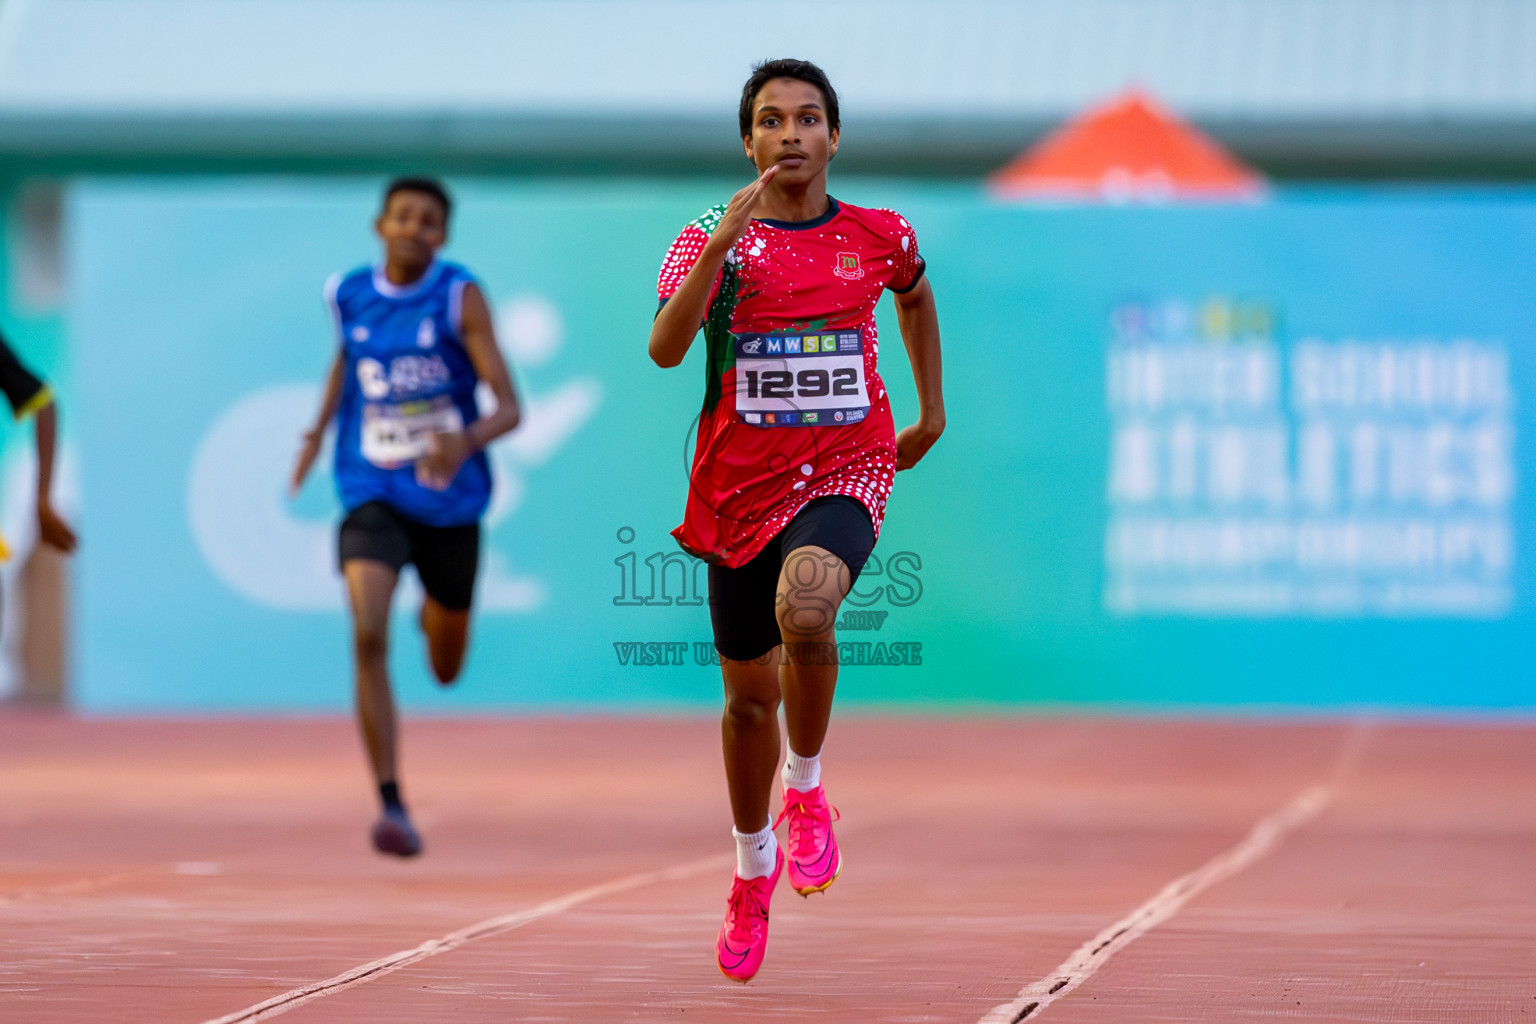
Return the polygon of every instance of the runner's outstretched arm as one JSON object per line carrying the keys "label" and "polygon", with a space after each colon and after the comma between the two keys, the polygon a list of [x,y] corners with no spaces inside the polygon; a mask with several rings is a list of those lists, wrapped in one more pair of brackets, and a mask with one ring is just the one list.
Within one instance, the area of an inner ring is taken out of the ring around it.
{"label": "runner's outstretched arm", "polygon": [[497,402],[497,410],[478,420],[466,430],[473,452],[483,448],[493,440],[516,428],[521,421],[522,412],[510,370],[498,346],[490,309],[479,287],[472,283],[466,286],[463,297],[462,328],[464,345],[480,379],[489,385]]}
{"label": "runner's outstretched arm", "polygon": [[318,455],[325,431],[336,414],[340,399],[342,377],[345,360],[344,352],[339,348],[327,374],[320,410],[314,425],[301,436],[301,446],[290,483],[290,497],[297,497],[307,475]]}
{"label": "runner's outstretched arm", "polygon": [[649,354],[657,365],[664,368],[673,367],[682,362],[706,314],[715,279],[730,249],[750,227],[753,211],[762,192],[780,169],[776,163],[734,195],[699,257],[672,296],[659,311],[654,321],[649,343]]}
{"label": "runner's outstretched arm", "polygon": [[57,419],[56,402],[50,399],[35,414],[37,465],[36,507],[40,539],[48,545],[66,553],[74,551],[78,539],[68,525],[54,510],[51,501],[51,488],[57,431]]}
{"label": "runner's outstretched arm", "polygon": [[942,387],[942,373],[939,326],[931,284],[925,276],[910,292],[894,294],[899,327],[913,373],[919,402],[919,417],[916,423],[903,429],[896,438],[898,471],[911,468],[923,457],[943,432],[946,423]]}
{"label": "runner's outstretched arm", "polygon": [[518,425],[522,414],[510,372],[496,340],[492,315],[482,292],[475,283],[465,285],[462,299],[461,330],[463,344],[479,378],[490,386],[497,403],[495,411],[477,420],[461,433],[437,434],[431,439],[429,453],[416,463],[419,478],[428,486],[446,489],[466,459]]}
{"label": "runner's outstretched arm", "polygon": [[57,412],[51,389],[20,362],[1,334],[0,337],[0,389],[18,421],[35,416],[35,437],[37,461],[36,510],[40,541],[67,554],[75,548],[77,541],[71,529],[52,508],[51,491],[57,432]]}

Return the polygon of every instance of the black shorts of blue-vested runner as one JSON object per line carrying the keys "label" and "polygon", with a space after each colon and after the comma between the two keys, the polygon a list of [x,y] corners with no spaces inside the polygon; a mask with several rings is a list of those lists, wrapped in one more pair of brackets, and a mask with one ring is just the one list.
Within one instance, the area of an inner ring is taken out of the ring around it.
{"label": "black shorts of blue-vested runner", "polygon": [[384,563],[398,572],[405,564],[414,564],[426,594],[447,609],[459,612],[471,607],[477,573],[480,542],[479,523],[442,527],[425,524],[407,517],[385,502],[371,501],[357,507],[343,519],[338,532],[338,564],[343,567],[352,559],[365,559]]}
{"label": "black shorts of blue-vested runner", "polygon": [[[723,659],[748,661],[762,656],[783,642],[776,613],[776,592],[785,556],[801,547],[816,546],[835,554],[851,571],[851,587],[867,561],[875,543],[872,520],[866,507],[854,497],[835,495],[812,500],[752,560],[737,568],[710,565],[708,574],[709,604],[716,648]],[[814,565],[805,571],[818,571]]]}

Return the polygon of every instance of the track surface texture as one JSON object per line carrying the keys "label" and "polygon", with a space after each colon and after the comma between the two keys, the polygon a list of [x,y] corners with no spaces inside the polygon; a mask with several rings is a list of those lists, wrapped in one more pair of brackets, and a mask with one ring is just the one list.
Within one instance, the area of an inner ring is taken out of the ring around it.
{"label": "track surface texture", "polygon": [[770,948],[761,975],[745,987],[722,978],[711,960],[733,862],[716,720],[705,718],[506,718],[406,720],[403,786],[427,845],[423,857],[404,863],[375,855],[366,844],[374,800],[351,724],[341,719],[99,720],[33,713],[0,714],[0,1019],[10,1024],[187,1023],[281,1019],[287,1024],[550,1021],[1106,1022],[1201,1021],[1536,1022],[1536,724],[1061,717],[925,718],[838,713],[823,758],[846,868],[830,892],[803,900],[782,883],[773,902]]}

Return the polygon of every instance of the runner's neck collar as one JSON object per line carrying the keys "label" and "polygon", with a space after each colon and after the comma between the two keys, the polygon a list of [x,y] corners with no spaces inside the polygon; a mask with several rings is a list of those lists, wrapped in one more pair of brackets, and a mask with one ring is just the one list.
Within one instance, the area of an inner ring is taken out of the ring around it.
{"label": "runner's neck collar", "polygon": [[374,266],[372,278],[373,286],[384,297],[396,299],[410,297],[430,285],[440,271],[442,263],[435,259],[420,277],[406,285],[397,285],[389,280],[382,264]]}
{"label": "runner's neck collar", "polygon": [[804,221],[787,221],[763,218],[753,218],[757,223],[784,230],[808,230],[824,225],[837,215],[840,209],[838,202],[832,196],[828,195],[828,210],[820,216]]}

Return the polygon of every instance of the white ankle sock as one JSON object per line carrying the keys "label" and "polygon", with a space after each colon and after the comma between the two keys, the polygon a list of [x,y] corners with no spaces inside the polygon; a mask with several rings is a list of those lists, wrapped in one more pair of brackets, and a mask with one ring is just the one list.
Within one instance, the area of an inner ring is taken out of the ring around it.
{"label": "white ankle sock", "polygon": [[790,750],[782,775],[785,786],[802,792],[813,790],[820,784],[821,770],[819,753],[809,757],[804,757]]}
{"label": "white ankle sock", "polygon": [[743,833],[733,827],[732,831],[737,847],[737,876],[746,879],[766,877],[772,874],[775,865],[777,842],[770,821],[761,831],[748,834]]}

